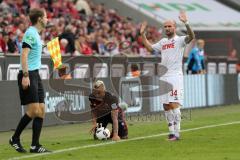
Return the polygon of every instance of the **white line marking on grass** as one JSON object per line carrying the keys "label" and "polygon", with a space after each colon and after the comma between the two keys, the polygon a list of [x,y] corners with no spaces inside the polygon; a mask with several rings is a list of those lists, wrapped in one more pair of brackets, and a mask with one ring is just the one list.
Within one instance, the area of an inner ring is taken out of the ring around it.
{"label": "white line marking on grass", "polygon": [[[145,139],[156,137],[158,137],[168,135],[168,133],[162,133],[160,134],[152,135],[148,136],[138,137],[125,140],[122,140],[117,142],[111,141],[112,142],[107,142],[96,144],[94,144],[83,146],[69,148],[57,150],[52,152],[36,154],[23,156],[18,157],[14,157],[7,160],[15,160],[31,158],[49,155],[65,152],[76,150],[88,148],[90,148],[104,146],[112,144],[125,142],[132,141],[140,140]],[[236,122],[222,123],[224,124],[209,125],[195,128],[185,129],[180,132],[186,132],[199,130],[204,129],[217,127],[231,125],[236,124],[240,124],[240,121],[234,121]]]}

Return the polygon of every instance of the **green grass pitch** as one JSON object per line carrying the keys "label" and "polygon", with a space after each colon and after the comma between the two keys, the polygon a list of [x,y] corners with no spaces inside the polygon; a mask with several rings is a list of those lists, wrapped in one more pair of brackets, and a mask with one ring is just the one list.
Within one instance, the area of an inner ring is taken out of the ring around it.
{"label": "green grass pitch", "polygon": [[[91,127],[91,123],[63,125],[42,128],[41,143],[47,148],[55,152],[45,155],[37,154],[22,154],[15,152],[15,150],[8,145],[8,141],[13,132],[0,132],[0,159],[29,159],[50,160],[54,159],[59,160],[106,160],[110,159],[119,160],[198,160],[240,160],[240,105],[232,105],[230,106],[224,106],[192,110],[191,115],[191,120],[187,118],[183,119],[182,126],[181,140],[176,142],[170,142],[166,140],[167,128],[165,120],[149,121],[128,121],[129,127],[129,140],[113,143],[110,141],[94,141],[88,132]],[[28,149],[31,142],[31,130],[28,129],[23,132],[22,138],[23,146]]]}

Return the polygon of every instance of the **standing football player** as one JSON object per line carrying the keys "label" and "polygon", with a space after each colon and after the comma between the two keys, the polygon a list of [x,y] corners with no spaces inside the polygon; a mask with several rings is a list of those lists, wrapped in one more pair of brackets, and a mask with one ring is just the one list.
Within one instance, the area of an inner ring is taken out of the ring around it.
{"label": "standing football player", "polygon": [[121,139],[127,139],[128,137],[128,131],[127,124],[125,120],[124,111],[119,107],[118,102],[118,98],[110,93],[106,91],[104,82],[99,80],[94,83],[93,88],[93,92],[89,96],[90,105],[92,114],[92,119],[93,125],[90,131],[90,133],[94,133],[94,137],[96,140],[96,130],[98,126],[96,125],[100,125],[105,128],[107,127],[108,123],[112,123],[112,140],[117,141]]}
{"label": "standing football player", "polygon": [[[161,101],[164,105],[165,115],[168,125],[169,130],[169,134],[168,139],[173,141],[175,140],[179,140],[180,134],[179,135],[180,129],[181,115],[180,108],[183,104],[183,77],[182,66],[183,52],[185,47],[189,42],[195,38],[194,33],[190,27],[185,11],[181,11],[179,17],[180,21],[181,21],[185,24],[187,31],[187,36],[180,36],[176,35],[176,22],[173,20],[166,20],[163,24],[165,33],[167,37],[162,39],[157,43],[152,45],[146,38],[146,31],[147,23],[143,22],[140,29],[140,33],[143,40],[145,46],[151,53],[155,51],[161,52],[162,60],[162,65],[166,67],[167,71],[165,75],[163,75],[160,79],[169,83],[172,85],[172,89],[167,89],[166,94],[161,96]],[[165,86],[160,86],[163,88]]]}

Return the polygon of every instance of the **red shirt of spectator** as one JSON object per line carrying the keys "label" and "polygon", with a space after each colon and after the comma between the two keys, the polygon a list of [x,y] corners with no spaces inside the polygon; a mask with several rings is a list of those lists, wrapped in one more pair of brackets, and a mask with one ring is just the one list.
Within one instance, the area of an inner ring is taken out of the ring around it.
{"label": "red shirt of spectator", "polygon": [[77,47],[81,54],[86,55],[92,55],[93,54],[93,50],[92,49],[88,44],[85,39],[85,37],[80,36],[78,40],[78,45],[80,46]]}
{"label": "red shirt of spectator", "polygon": [[92,50],[86,43],[82,43],[81,45],[80,43],[81,52],[82,54],[87,55],[92,55],[93,51]]}

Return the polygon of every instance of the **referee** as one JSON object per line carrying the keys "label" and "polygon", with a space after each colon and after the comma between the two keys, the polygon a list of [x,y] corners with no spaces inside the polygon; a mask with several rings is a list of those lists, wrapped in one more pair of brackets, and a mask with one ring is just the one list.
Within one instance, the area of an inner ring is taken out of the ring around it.
{"label": "referee", "polygon": [[29,16],[30,20],[32,24],[26,31],[23,38],[22,52],[20,58],[20,70],[18,76],[18,83],[21,105],[27,105],[27,110],[25,114],[21,119],[15,131],[14,135],[10,138],[9,142],[12,147],[17,151],[21,153],[25,153],[27,151],[23,147],[20,142],[20,136],[25,127],[33,120],[32,127],[32,143],[30,147],[30,153],[39,153],[48,152],[48,150],[43,147],[39,142],[40,133],[42,128],[43,120],[45,114],[44,95],[44,91],[41,79],[38,72],[41,66],[42,43],[41,40],[40,33],[45,27],[47,23],[47,19],[46,12],[44,9],[35,8],[30,11]]}

